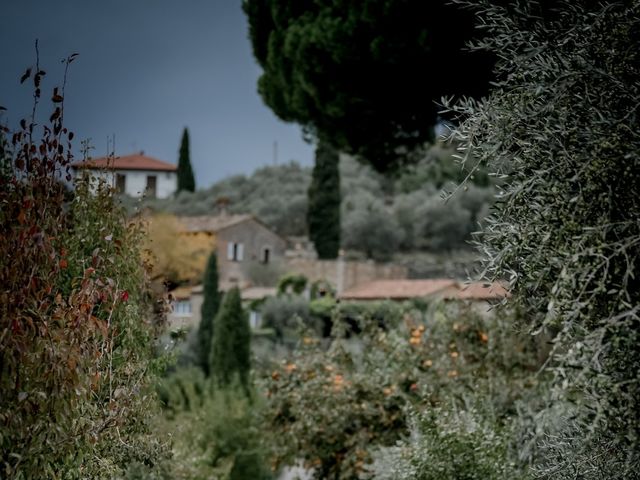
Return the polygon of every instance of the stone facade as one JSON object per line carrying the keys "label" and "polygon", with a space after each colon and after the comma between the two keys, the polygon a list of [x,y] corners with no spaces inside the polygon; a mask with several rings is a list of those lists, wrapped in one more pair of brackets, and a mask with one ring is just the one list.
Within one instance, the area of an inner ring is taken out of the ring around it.
{"label": "stone facade", "polygon": [[311,282],[322,280],[327,281],[335,287],[338,294],[345,290],[357,285],[375,280],[390,279],[407,279],[407,268],[398,264],[377,263],[373,261],[359,261],[347,260],[340,258],[336,260],[318,260],[307,258],[287,258],[287,268],[290,272],[304,275]]}
{"label": "stone facade", "polygon": [[234,286],[242,288],[250,286],[248,272],[252,264],[268,265],[283,258],[287,242],[256,219],[252,217],[244,221],[232,225],[220,230],[216,234],[216,246],[218,258],[218,265],[220,288],[226,290]]}
{"label": "stone facade", "polygon": [[217,256],[220,290],[227,290],[234,286],[245,288],[251,285],[249,273],[253,266],[268,266],[283,261],[287,242],[252,215],[232,215],[224,214],[216,216],[184,217],[179,218],[182,228],[181,234],[185,235],[202,237],[215,249]]}

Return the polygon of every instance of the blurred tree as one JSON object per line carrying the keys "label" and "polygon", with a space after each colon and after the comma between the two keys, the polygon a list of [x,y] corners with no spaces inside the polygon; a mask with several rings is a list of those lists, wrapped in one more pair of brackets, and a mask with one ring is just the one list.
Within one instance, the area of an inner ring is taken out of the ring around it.
{"label": "blurred tree", "polygon": [[210,365],[211,347],[213,335],[214,319],[219,310],[221,293],[218,289],[218,281],[217,258],[215,251],[210,254],[207,265],[203,281],[203,292],[204,298],[201,310],[201,319],[198,330],[198,355],[199,363],[206,375],[209,376],[210,372]]}
{"label": "blurred tree", "polygon": [[211,374],[216,380],[219,386],[226,386],[238,381],[248,392],[250,365],[250,349],[251,333],[247,315],[242,306],[239,288],[233,287],[225,296],[220,310],[215,318],[213,327],[214,333],[212,344],[210,360],[210,368]]}
{"label": "blurred tree", "polygon": [[195,191],[195,183],[194,176],[190,160],[189,145],[189,138],[188,129],[184,128],[179,155],[178,168],[177,172],[178,178],[178,184],[177,193],[184,190],[192,192]]}
{"label": "blurred tree", "polygon": [[179,284],[202,278],[208,255],[212,247],[211,241],[205,237],[182,235],[179,220],[174,216],[163,212],[152,216],[148,219],[146,243],[147,241],[146,251],[152,266],[152,278],[161,278],[171,284]]}
{"label": "blurred tree", "polygon": [[340,245],[340,189],[339,156],[337,152],[326,143],[320,142],[316,149],[316,159],[308,194],[309,199],[307,217],[309,236],[313,242],[320,259],[332,259],[337,258]]}
{"label": "blurred tree", "polygon": [[[636,0],[604,1],[589,0],[544,2],[553,5],[553,15],[539,17],[536,2],[521,2],[510,11],[484,3],[478,12],[489,35],[479,47],[501,52],[497,68],[501,78],[494,92],[483,103],[465,102],[454,108],[468,117],[456,135],[496,176],[505,178],[498,201],[483,231],[484,273],[492,278],[510,278],[515,300],[525,307],[535,335],[547,331],[552,337],[553,353],[546,369],[554,374],[554,385],[544,401],[532,406],[527,434],[538,446],[523,457],[534,465],[536,478],[567,479],[637,478],[640,467],[640,348],[640,278],[637,273],[640,265],[640,132],[638,128],[638,99],[640,95],[640,2]],[[571,404],[571,414],[556,415],[554,409],[561,404]],[[547,416],[555,420],[544,425],[539,421]]]}
{"label": "blurred tree", "polygon": [[396,220],[380,200],[365,193],[351,198],[352,203],[345,208],[345,216],[342,227],[343,231],[343,247],[364,252],[368,258],[373,258],[379,260],[388,260],[397,249],[402,239],[402,232]]}
{"label": "blurred tree", "polygon": [[381,171],[405,160],[406,148],[415,147],[433,139],[433,126],[437,120],[437,108],[434,102],[447,95],[482,96],[488,89],[493,57],[485,52],[471,52],[463,47],[474,33],[473,14],[444,0],[425,2],[421,0],[365,0],[355,3],[342,0],[320,0],[312,2],[293,2],[289,0],[244,0],[243,8],[248,18],[254,55],[263,69],[257,88],[265,102],[281,119],[300,123],[306,131],[342,151],[362,156]]}

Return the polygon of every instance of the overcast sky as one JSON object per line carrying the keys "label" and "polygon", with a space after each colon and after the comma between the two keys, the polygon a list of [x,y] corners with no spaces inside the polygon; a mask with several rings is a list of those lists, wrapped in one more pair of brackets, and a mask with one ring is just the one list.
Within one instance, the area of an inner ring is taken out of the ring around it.
{"label": "overcast sky", "polygon": [[[65,108],[66,126],[75,132],[78,151],[81,139],[89,139],[94,149],[93,156],[102,156],[108,152],[108,139],[115,135],[115,153],[123,156],[137,151],[176,164],[183,127],[189,127],[191,139],[191,159],[198,188],[209,186],[215,181],[233,174],[252,172],[256,167],[274,163],[274,141],[278,144],[278,163],[295,160],[304,165],[312,165],[313,147],[303,142],[299,126],[281,122],[262,102],[255,88],[260,70],[253,57],[247,35],[247,25],[238,0],[60,0],[3,0],[0,20],[0,43],[2,50],[0,77],[0,104],[8,109],[1,120],[13,127],[31,112],[31,91],[28,84],[20,85],[19,78],[26,68],[35,63],[34,39],[39,39],[40,65],[46,72],[42,97],[49,99],[51,88],[62,83],[63,71],[61,59],[76,52],[80,55],[71,66],[67,84]],[[51,113],[51,105],[45,100],[39,108],[43,118]]]}

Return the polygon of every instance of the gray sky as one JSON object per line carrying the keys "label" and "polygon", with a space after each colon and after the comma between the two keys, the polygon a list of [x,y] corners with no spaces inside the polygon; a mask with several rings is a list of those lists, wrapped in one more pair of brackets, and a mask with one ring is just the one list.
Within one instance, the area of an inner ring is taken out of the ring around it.
{"label": "gray sky", "polygon": [[61,59],[76,51],[80,55],[71,65],[66,91],[65,124],[76,134],[75,145],[79,151],[80,139],[91,139],[94,157],[107,154],[109,136],[115,135],[115,154],[123,155],[142,150],[147,154],[176,164],[183,126],[189,128],[191,139],[191,159],[198,188],[207,187],[215,181],[233,174],[249,173],[259,166],[274,163],[273,142],[278,141],[278,159],[280,163],[296,160],[304,165],[312,165],[314,149],[303,141],[298,125],[282,123],[262,102],[255,88],[260,70],[253,58],[247,35],[247,25],[238,0],[60,0],[3,0],[0,20],[0,43],[2,50],[0,77],[0,104],[8,109],[1,120],[13,126],[31,113],[31,84],[19,85],[19,79],[24,70],[35,63],[34,39],[39,38],[40,67],[46,71],[40,114],[45,119],[52,110],[48,98],[53,87],[62,83],[63,71]]}

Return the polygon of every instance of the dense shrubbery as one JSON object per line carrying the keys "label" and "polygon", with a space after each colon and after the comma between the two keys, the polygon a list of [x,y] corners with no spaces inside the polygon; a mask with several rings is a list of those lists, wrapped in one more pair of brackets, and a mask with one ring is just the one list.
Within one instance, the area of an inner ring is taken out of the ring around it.
{"label": "dense shrubbery", "polygon": [[555,3],[553,15],[536,16],[532,10],[539,6],[522,2],[519,9],[506,10],[482,4],[482,23],[489,34],[481,47],[502,53],[498,69],[502,80],[492,95],[482,103],[468,102],[455,109],[469,119],[456,134],[490,170],[506,178],[498,206],[486,228],[483,245],[488,276],[510,278],[518,298],[533,318],[533,330],[553,333],[554,361],[549,365],[555,376],[554,388],[548,393],[547,402],[531,407],[537,420],[562,412],[546,424],[529,423],[531,436],[536,437],[542,450],[528,450],[536,472],[543,478],[637,478],[640,467],[640,382],[637,373],[640,369],[640,287],[638,272],[640,261],[640,139],[637,108],[640,95],[640,6],[637,1],[597,2],[585,1]]}
{"label": "dense shrubbery", "polygon": [[199,369],[180,369],[159,384],[159,394],[165,409],[165,415],[157,418],[155,426],[158,435],[172,437],[173,457],[169,478],[189,480],[194,479],[219,478],[242,480],[248,479],[265,480],[273,478],[266,464],[268,452],[263,442],[264,436],[260,422],[261,404],[257,393],[251,394],[251,402],[244,389],[235,386],[219,389],[203,376]]}
{"label": "dense shrubbery", "polygon": [[[150,290],[140,250],[142,232],[136,225],[127,223],[124,211],[114,203],[111,190],[103,184],[91,186],[88,178],[76,182],[74,192],[66,189],[73,134],[63,127],[62,91],[54,89],[51,121],[40,128],[34,119],[21,122],[21,128],[12,134],[2,159],[4,172],[0,194],[0,282],[3,286],[0,304],[0,477],[6,478],[115,478],[123,475],[131,465],[161,465],[168,452],[162,442],[149,435],[148,423],[155,401],[149,382],[155,368],[152,359],[152,343],[161,313]],[[36,69],[24,75],[34,81],[35,99],[39,99],[43,71]]]}
{"label": "dense shrubbery", "polygon": [[375,461],[373,467],[375,480],[439,480],[446,479],[469,480],[527,479],[526,473],[513,462],[509,460],[508,452],[510,440],[509,429],[501,425],[501,420],[493,417],[486,412],[480,413],[473,408],[462,410],[446,406],[430,409],[410,417],[410,435],[392,447],[383,448],[374,453]]}
{"label": "dense shrubbery", "polygon": [[[372,466],[374,454],[409,436],[414,411],[425,421],[423,435],[456,443],[457,452],[469,461],[455,472],[469,475],[454,478],[481,478],[471,476],[474,469],[487,474],[484,478],[513,478],[507,474],[517,472],[503,429],[512,427],[517,401],[530,395],[537,382],[533,375],[539,364],[537,347],[527,335],[515,332],[513,315],[484,317],[465,307],[434,305],[426,311],[384,303],[372,308],[346,304],[333,307],[334,327],[330,345],[310,333],[302,337],[299,347],[287,361],[277,366],[267,377],[268,400],[265,416],[277,464],[290,464],[300,459],[314,471],[315,478],[372,478],[380,465]],[[425,423],[431,410],[437,408],[459,416],[461,422],[473,416],[472,408],[486,407],[481,420],[483,433],[494,432],[484,440],[483,449],[492,451],[491,458],[482,458],[473,424],[459,425],[459,431],[468,433],[455,441],[452,425],[437,422]],[[435,471],[450,460],[450,453],[444,448],[433,446],[430,463]],[[415,478],[439,478],[435,475]]]}

